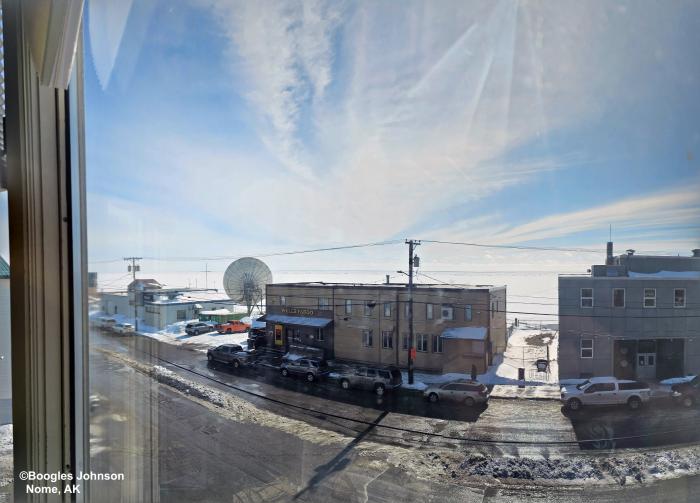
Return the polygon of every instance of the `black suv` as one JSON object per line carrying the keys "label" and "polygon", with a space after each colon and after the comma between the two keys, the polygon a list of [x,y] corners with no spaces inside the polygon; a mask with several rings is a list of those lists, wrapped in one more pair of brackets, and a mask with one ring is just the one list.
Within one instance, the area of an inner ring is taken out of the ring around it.
{"label": "black suv", "polygon": [[690,381],[672,385],[672,390],[674,398],[678,399],[680,403],[687,407],[690,407],[700,402],[700,376],[696,376]]}
{"label": "black suv", "polygon": [[229,363],[236,367],[240,366],[241,362],[247,359],[242,347],[237,344],[226,344],[213,348],[207,349],[207,357],[210,362],[217,361],[225,363]]}
{"label": "black suv", "polygon": [[212,326],[206,323],[202,322],[193,322],[187,324],[185,328],[186,334],[190,336],[203,334],[208,333],[214,330]]}

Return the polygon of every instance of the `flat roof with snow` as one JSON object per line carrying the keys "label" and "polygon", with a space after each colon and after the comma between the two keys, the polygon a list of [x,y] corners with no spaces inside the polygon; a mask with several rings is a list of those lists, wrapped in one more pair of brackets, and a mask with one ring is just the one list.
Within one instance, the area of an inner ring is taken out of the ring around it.
{"label": "flat roof with snow", "polygon": [[485,340],[487,335],[487,328],[483,327],[457,327],[447,329],[442,333],[441,337],[451,339],[478,340]]}

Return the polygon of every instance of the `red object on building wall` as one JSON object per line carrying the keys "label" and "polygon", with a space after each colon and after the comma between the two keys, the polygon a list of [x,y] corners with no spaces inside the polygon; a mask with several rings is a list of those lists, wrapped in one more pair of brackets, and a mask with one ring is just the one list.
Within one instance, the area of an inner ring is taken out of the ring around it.
{"label": "red object on building wall", "polygon": [[416,348],[414,347],[412,348],[410,348],[410,358],[414,360],[416,359]]}

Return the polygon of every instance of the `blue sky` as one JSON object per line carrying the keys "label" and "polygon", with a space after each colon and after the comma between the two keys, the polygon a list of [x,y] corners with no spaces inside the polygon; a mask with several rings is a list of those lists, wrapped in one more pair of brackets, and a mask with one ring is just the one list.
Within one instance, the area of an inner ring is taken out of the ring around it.
{"label": "blue sky", "polygon": [[[86,99],[90,259],[106,260],[134,254],[157,257],[237,255],[408,237],[494,243],[603,247],[611,224],[617,247],[685,254],[700,244],[700,62],[700,5],[693,2],[588,2],[232,2],[201,0],[170,2],[151,0],[144,2],[91,2],[86,32]],[[368,260],[382,264],[403,249],[314,257],[313,264],[337,265]],[[484,260],[483,251],[441,249],[434,252],[435,263],[454,264]]]}

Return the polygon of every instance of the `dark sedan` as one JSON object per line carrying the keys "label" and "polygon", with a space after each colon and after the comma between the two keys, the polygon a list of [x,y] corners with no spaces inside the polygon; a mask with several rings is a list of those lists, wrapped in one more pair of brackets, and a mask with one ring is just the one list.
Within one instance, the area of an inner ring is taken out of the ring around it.
{"label": "dark sedan", "polygon": [[685,382],[672,385],[672,390],[674,398],[678,399],[683,406],[690,407],[699,403],[700,403],[700,376],[696,376],[692,380]]}

